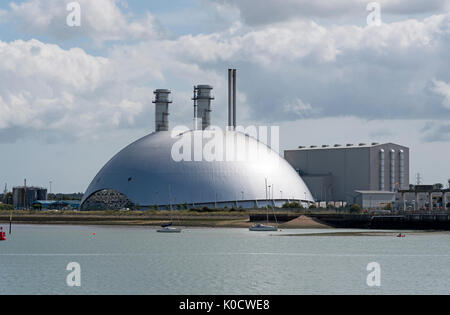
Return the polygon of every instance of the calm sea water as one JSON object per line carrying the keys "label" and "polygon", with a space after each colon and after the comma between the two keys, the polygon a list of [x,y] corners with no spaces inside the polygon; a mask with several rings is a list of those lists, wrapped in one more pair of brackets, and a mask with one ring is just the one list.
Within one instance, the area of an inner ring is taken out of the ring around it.
{"label": "calm sea water", "polygon": [[[450,235],[440,234],[409,235],[402,239],[391,236],[306,237],[270,236],[275,233],[257,233],[242,229],[187,229],[181,234],[160,234],[150,228],[140,228],[68,226],[16,226],[6,242],[0,242],[0,294],[222,294],[439,294],[450,294]],[[69,273],[65,268],[72,261],[81,265],[81,287],[73,288],[67,286],[66,278]],[[381,266],[381,287],[368,287],[366,280],[369,273],[366,269],[369,262],[378,262]],[[334,230],[289,230],[278,234],[329,232]]]}

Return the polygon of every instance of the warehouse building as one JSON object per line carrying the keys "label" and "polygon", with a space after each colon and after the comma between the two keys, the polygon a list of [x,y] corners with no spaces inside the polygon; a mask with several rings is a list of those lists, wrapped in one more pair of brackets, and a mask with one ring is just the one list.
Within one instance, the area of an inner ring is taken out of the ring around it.
{"label": "warehouse building", "polygon": [[[299,147],[298,149],[285,151],[285,158],[294,168],[304,180],[316,201],[356,203],[356,199],[365,200],[370,203],[371,198],[374,207],[380,207],[384,204],[392,201],[394,191],[409,189],[409,148],[391,143],[380,144],[376,143],[368,144],[362,143],[358,145],[349,144],[345,145],[337,144],[333,146],[325,145],[321,146]],[[384,192],[382,195],[376,192]],[[386,198],[377,198],[381,196]]]}

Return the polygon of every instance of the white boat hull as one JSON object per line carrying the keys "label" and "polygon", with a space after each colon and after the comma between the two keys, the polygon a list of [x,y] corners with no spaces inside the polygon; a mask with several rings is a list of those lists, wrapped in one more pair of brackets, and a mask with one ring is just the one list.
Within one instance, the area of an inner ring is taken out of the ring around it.
{"label": "white boat hull", "polygon": [[163,228],[156,231],[159,233],[181,233],[181,229],[170,227],[168,228]]}
{"label": "white boat hull", "polygon": [[249,228],[250,231],[262,232],[273,231],[278,231],[278,228],[273,226],[261,225],[257,225]]}

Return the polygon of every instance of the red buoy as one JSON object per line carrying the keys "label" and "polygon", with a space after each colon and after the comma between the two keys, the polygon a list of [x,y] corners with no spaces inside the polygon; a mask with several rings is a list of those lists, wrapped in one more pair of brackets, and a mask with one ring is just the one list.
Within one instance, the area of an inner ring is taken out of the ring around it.
{"label": "red buoy", "polygon": [[1,227],[0,227],[0,241],[6,241],[6,234],[7,233],[3,232],[3,228]]}

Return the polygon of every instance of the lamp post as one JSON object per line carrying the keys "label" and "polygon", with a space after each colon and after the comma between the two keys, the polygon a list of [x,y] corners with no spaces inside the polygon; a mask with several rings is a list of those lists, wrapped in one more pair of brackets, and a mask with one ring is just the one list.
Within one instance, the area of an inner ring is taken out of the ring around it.
{"label": "lamp post", "polygon": [[172,210],[171,194],[171,188],[169,184],[168,188],[169,192],[169,201],[168,199],[169,203],[169,210]]}
{"label": "lamp post", "polygon": [[267,181],[267,177],[265,180],[265,187],[266,201],[268,199],[267,190],[268,190]]}

